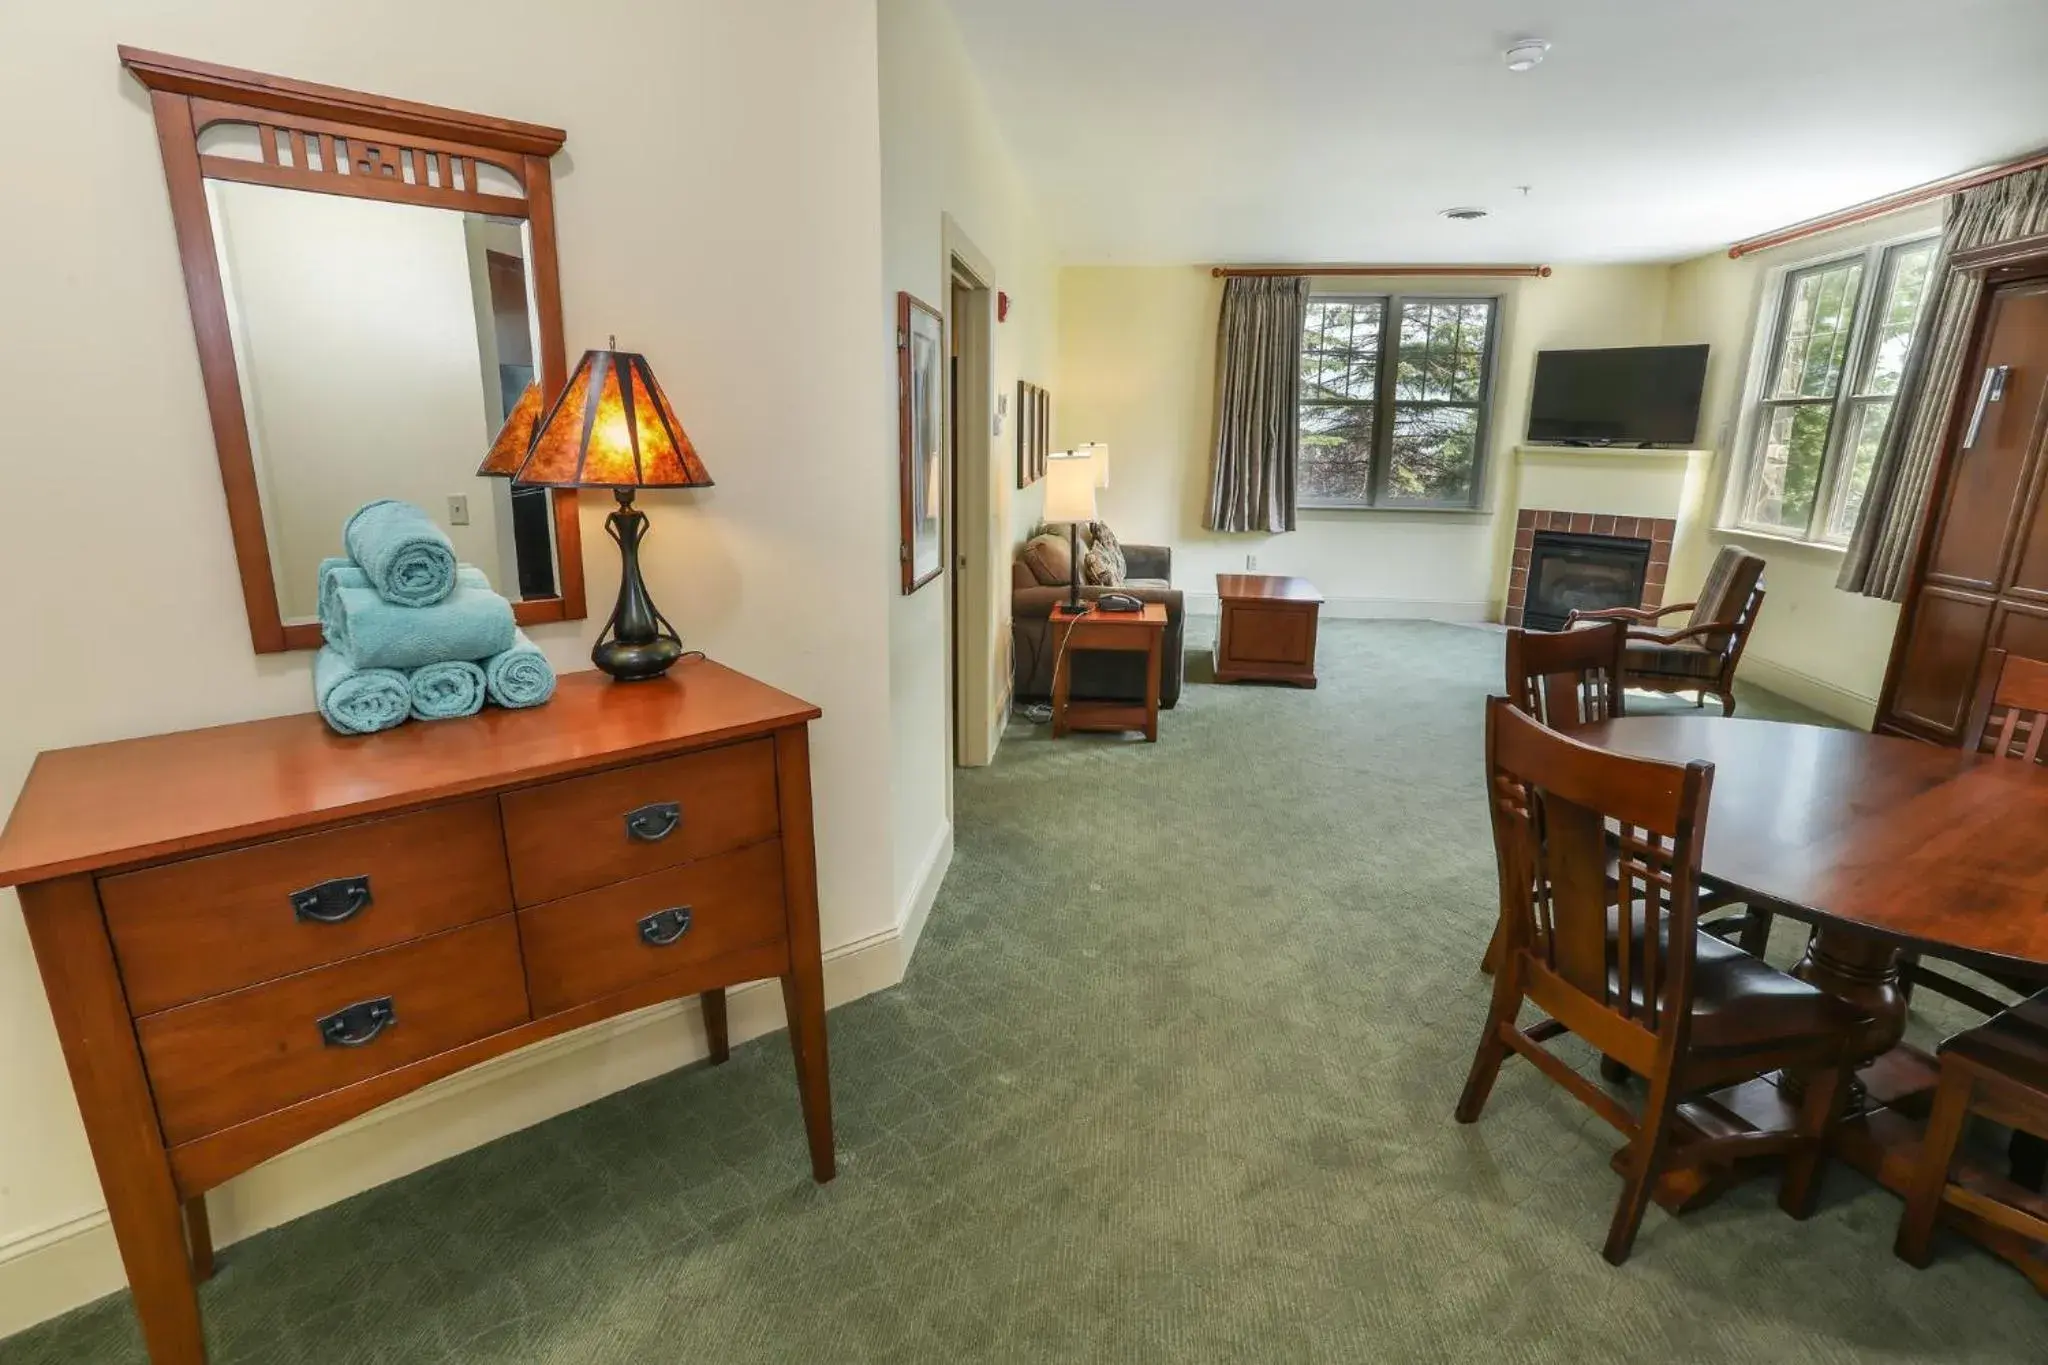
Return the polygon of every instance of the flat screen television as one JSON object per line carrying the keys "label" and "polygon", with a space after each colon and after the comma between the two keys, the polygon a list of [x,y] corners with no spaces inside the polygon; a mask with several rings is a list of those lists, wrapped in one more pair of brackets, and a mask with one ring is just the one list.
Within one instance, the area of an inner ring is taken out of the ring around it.
{"label": "flat screen television", "polygon": [[1699,345],[1544,351],[1537,358],[1528,432],[1532,442],[1603,444],[1690,444],[1695,441],[1709,346]]}

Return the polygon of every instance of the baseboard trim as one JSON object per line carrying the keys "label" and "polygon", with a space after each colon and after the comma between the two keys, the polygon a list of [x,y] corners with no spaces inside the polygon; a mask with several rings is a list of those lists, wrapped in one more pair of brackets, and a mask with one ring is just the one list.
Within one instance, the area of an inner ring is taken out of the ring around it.
{"label": "baseboard trim", "polygon": [[1871,729],[1877,713],[1877,699],[1751,653],[1743,658],[1739,675],[1742,680],[1863,730]]}
{"label": "baseboard trim", "polygon": [[[706,1057],[699,1006],[694,999],[656,1006],[545,1041],[418,1091],[302,1144],[207,1195],[215,1241],[221,1247]],[[98,1209],[0,1237],[0,1339],[126,1287],[107,1212]],[[938,839],[903,924],[826,952],[825,983],[829,1008],[899,983],[951,856],[951,827]],[[728,995],[729,1031],[735,1044],[785,1028],[780,990],[766,980],[734,988]]]}
{"label": "baseboard trim", "polygon": [[[1499,618],[1498,603],[1481,600],[1470,601],[1359,597],[1326,597],[1319,612],[1324,619],[1422,619],[1455,622],[1481,622]],[[1213,592],[1185,592],[1183,599],[1188,614],[1214,616],[1220,613],[1220,598]]]}
{"label": "baseboard trim", "polygon": [[897,945],[901,966],[898,977],[906,973],[953,856],[953,826],[949,820],[938,832],[920,866],[910,897],[901,912],[897,932]]}

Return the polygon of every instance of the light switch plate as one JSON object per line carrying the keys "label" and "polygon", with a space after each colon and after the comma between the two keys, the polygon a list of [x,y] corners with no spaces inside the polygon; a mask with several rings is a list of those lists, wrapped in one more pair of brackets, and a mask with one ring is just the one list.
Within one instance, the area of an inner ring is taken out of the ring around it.
{"label": "light switch plate", "polygon": [[470,524],[469,501],[467,496],[459,495],[448,497],[448,511],[450,524],[454,526],[466,526]]}

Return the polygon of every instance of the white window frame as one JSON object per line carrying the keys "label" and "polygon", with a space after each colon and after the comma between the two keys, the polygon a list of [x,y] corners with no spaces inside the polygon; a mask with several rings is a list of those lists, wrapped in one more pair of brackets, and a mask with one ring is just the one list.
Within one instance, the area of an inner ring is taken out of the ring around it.
{"label": "white window frame", "polygon": [[[1297,509],[1310,511],[1421,513],[1473,513],[1485,507],[1498,364],[1508,302],[1505,294],[1488,292],[1389,291],[1313,290],[1309,302],[1349,303],[1379,302],[1383,310],[1375,392],[1374,404],[1374,433],[1367,499],[1355,500],[1297,498]],[[1402,306],[1413,303],[1477,303],[1490,304],[1487,338],[1481,361],[1481,381],[1477,403],[1429,403],[1393,398],[1398,379],[1399,317]],[[1422,503],[1385,501],[1383,491],[1392,449],[1392,424],[1397,407],[1445,406],[1477,408],[1477,426],[1469,497],[1464,500]],[[1299,431],[1302,400],[1297,386],[1295,424]],[[1305,339],[1305,334],[1297,339],[1298,349]]]}
{"label": "white window frame", "polygon": [[[1839,551],[1845,549],[1851,536],[1830,537],[1826,531],[1850,465],[1845,446],[1857,406],[1871,400],[1859,391],[1877,342],[1876,307],[1891,282],[1893,264],[1904,249],[1935,241],[1934,270],[1940,270],[1939,232],[1917,231],[1779,266],[1768,272],[1762,280],[1745,383],[1741,398],[1731,475],[1724,490],[1718,530]],[[1769,409],[1792,400],[1770,400],[1766,396],[1781,357],[1782,329],[1789,310],[1788,286],[1799,276],[1860,260],[1863,270],[1840,381],[1831,405],[1830,424],[1813,511],[1805,529],[1745,522],[1743,516],[1769,424]],[[1928,315],[1924,297],[1907,357],[1920,345]],[[1928,283],[1930,294],[1937,286],[1937,276]],[[1895,393],[1892,421],[1899,416]]]}

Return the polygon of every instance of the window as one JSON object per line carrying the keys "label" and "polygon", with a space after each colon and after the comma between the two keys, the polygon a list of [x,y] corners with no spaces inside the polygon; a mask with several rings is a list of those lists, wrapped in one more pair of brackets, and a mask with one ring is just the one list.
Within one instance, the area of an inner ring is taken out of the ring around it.
{"label": "window", "polygon": [[1364,507],[1467,508],[1479,501],[1498,299],[1488,298],[1316,297],[1309,300],[1302,344],[1297,502],[1302,507]]}
{"label": "window", "polygon": [[1839,545],[1849,540],[1884,436],[1927,291],[1936,247],[1934,238],[1922,238],[1788,271],[1768,304],[1760,326],[1767,327],[1765,361],[1755,382],[1748,431],[1749,451],[1735,522],[1742,528]]}

